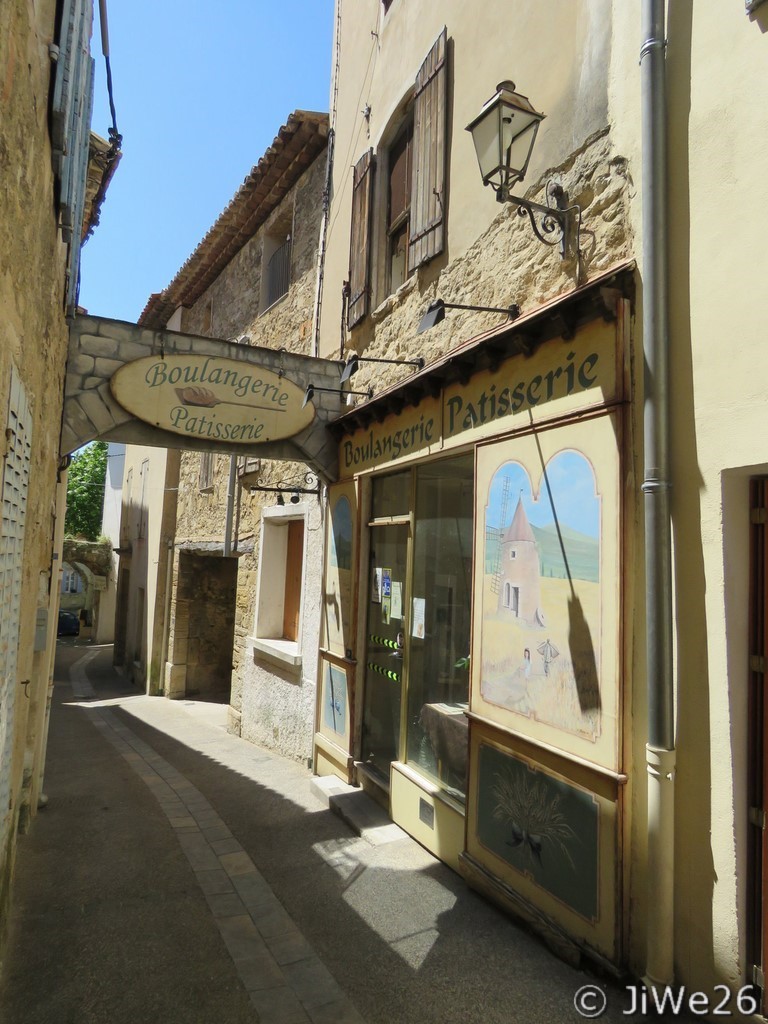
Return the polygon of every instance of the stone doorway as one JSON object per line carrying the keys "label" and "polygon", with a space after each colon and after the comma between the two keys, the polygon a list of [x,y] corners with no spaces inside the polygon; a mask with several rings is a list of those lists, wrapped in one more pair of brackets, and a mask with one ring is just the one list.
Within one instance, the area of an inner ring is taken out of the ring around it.
{"label": "stone doorway", "polygon": [[167,696],[175,698],[187,697],[228,703],[230,699],[238,566],[237,558],[180,551],[178,562],[178,574],[169,641],[169,671],[167,675]]}

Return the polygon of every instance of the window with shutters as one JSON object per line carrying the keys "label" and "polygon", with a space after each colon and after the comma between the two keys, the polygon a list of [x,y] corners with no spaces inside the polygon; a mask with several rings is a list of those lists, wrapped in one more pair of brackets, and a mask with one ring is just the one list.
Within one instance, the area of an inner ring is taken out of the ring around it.
{"label": "window with shutters", "polygon": [[[352,329],[370,312],[372,293],[372,258],[374,233],[385,240],[377,246],[376,289],[379,302],[396,290],[417,268],[444,250],[446,203],[446,130],[448,83],[447,54],[447,31],[445,27],[427,55],[416,77],[413,94],[388,145],[382,146],[375,157],[372,149],[362,155],[354,167],[347,326]],[[374,170],[381,180],[374,184]]]}

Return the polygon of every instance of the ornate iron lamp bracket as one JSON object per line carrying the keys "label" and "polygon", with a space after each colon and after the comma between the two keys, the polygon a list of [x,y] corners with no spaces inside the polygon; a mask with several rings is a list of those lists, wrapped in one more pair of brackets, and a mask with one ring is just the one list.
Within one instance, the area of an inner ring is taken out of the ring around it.
{"label": "ornate iron lamp bracket", "polygon": [[518,216],[527,217],[536,236],[543,243],[551,246],[560,245],[561,258],[565,258],[571,252],[578,254],[580,237],[581,210],[578,205],[568,205],[567,194],[562,186],[550,180],[546,189],[547,206],[512,195],[506,185],[496,186],[497,201],[514,203],[518,208]]}

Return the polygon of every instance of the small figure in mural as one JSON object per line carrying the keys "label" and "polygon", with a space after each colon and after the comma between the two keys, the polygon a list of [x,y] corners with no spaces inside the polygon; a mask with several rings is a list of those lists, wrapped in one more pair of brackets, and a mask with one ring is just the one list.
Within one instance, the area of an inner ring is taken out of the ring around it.
{"label": "small figure in mural", "polygon": [[524,648],[523,665],[523,670],[526,681],[530,678],[531,670],[531,653],[529,648]]}
{"label": "small figure in mural", "polygon": [[544,670],[545,676],[549,676],[550,672],[550,666],[553,660],[559,656],[559,651],[550,641],[548,637],[547,640],[538,646],[537,651],[542,656],[544,663]]}

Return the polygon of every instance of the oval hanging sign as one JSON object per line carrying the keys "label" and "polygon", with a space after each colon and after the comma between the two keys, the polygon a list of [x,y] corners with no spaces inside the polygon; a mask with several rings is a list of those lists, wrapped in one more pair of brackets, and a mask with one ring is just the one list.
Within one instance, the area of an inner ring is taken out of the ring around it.
{"label": "oval hanging sign", "polygon": [[171,354],[161,358],[155,356],[143,357],[120,368],[109,381],[112,394],[120,405],[139,419],[165,430],[188,437],[239,444],[255,444],[292,437],[311,424],[315,409],[310,402],[302,408],[305,393],[296,384],[263,367],[229,359],[206,356]]}

